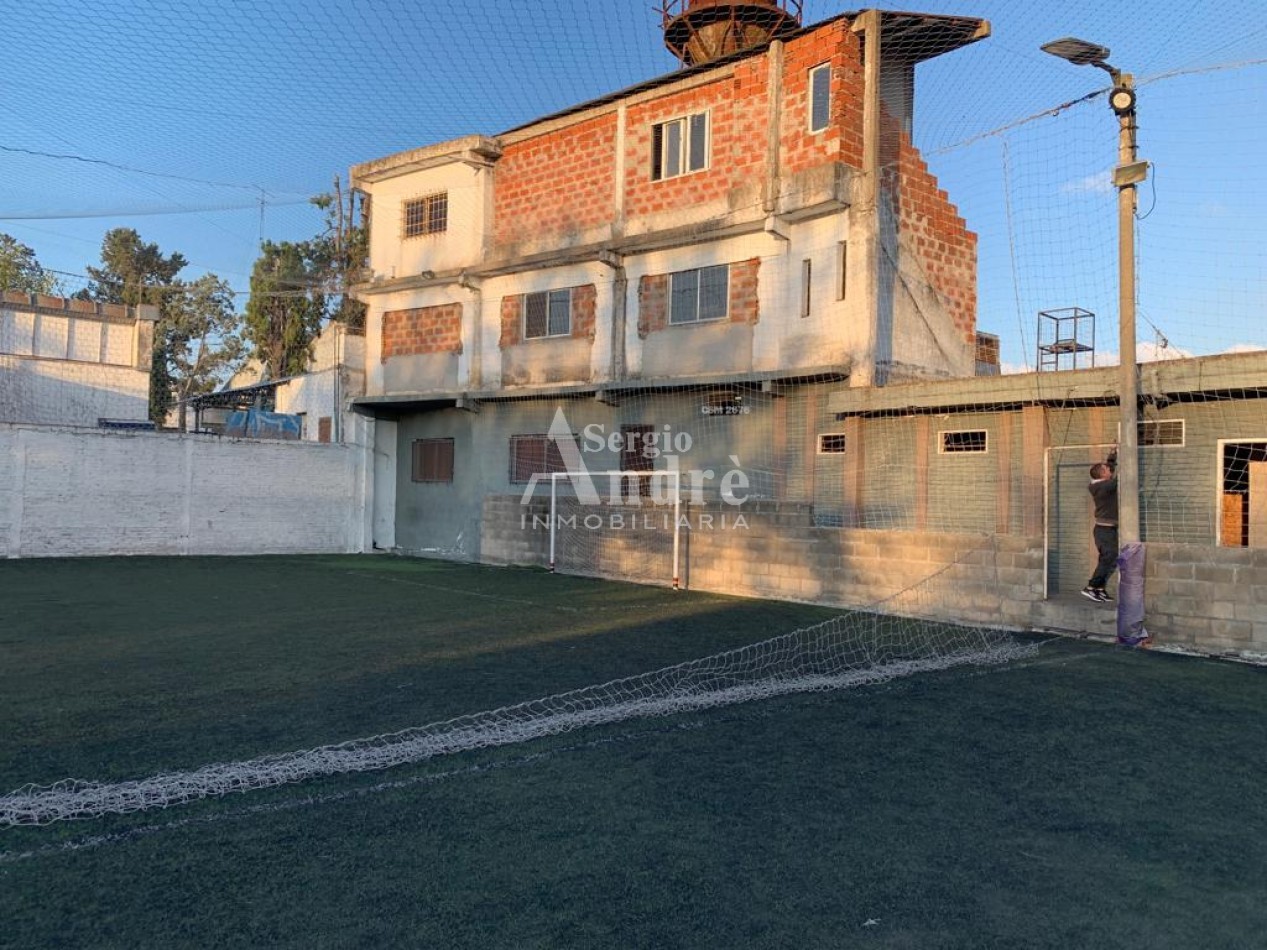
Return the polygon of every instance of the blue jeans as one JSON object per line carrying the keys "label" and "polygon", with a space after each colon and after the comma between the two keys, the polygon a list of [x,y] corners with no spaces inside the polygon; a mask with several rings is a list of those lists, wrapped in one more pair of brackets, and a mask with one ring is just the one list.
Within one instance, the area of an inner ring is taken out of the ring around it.
{"label": "blue jeans", "polygon": [[1094,574],[1087,585],[1094,589],[1103,589],[1116,567],[1119,546],[1118,541],[1118,529],[1114,526],[1095,525],[1093,529],[1093,537],[1099,556]]}

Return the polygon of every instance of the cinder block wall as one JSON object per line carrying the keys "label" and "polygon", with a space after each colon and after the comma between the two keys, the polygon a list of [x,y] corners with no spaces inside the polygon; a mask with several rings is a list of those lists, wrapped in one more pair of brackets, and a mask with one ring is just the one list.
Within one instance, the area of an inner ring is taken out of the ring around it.
{"label": "cinder block wall", "polygon": [[1189,646],[1203,651],[1267,655],[1267,549],[1218,547],[1203,545],[1148,543],[1146,547],[1146,626],[1159,642]]}
{"label": "cinder block wall", "polygon": [[[691,526],[683,536],[682,582],[689,589],[877,609],[890,613],[997,626],[1030,627],[1032,604],[1043,597],[1042,540],[1017,537],[814,527],[811,505],[754,501],[739,508],[721,505],[691,506],[682,513]],[[483,505],[482,559],[489,564],[547,564],[549,531],[533,527],[533,517],[549,518],[548,498],[523,507],[518,496],[488,496]],[[630,509],[589,509],[607,520],[616,512],[627,516],[621,531],[584,531],[590,561],[581,567],[589,573],[606,564],[629,563],[628,548],[640,543],[637,530],[630,531]],[[646,560],[664,561],[663,582],[671,581],[671,532],[664,531],[657,517],[645,540]],[[639,563],[636,576],[597,570],[616,579],[647,580],[646,563]],[[566,517],[586,510],[567,508]],[[735,524],[740,513],[746,528]]]}
{"label": "cinder block wall", "polygon": [[[683,512],[693,527],[684,533],[682,582],[689,589],[873,609],[885,613],[1024,630],[1057,626],[1066,629],[1087,629],[1081,600],[1044,602],[1042,537],[822,527],[812,525],[812,505],[755,501],[736,509],[718,505],[690,507]],[[1147,549],[1147,627],[1159,644],[1190,647],[1201,652],[1267,656],[1267,549],[1213,548],[1209,546],[1150,543]],[[549,531],[533,528],[533,517],[549,518],[548,498],[524,507],[517,496],[490,496],[484,503],[483,531],[485,560],[492,564],[547,564]],[[625,576],[604,567],[629,562],[627,548],[645,543],[645,562],[664,562],[671,535],[657,529],[643,542],[627,530],[586,533],[590,561],[584,569],[617,579],[648,580],[647,572]],[[712,529],[701,529],[700,516],[713,516]],[[742,513],[746,528],[734,527],[736,514]],[[608,518],[614,509],[589,509]],[[667,567],[660,571],[664,584],[671,580]]]}

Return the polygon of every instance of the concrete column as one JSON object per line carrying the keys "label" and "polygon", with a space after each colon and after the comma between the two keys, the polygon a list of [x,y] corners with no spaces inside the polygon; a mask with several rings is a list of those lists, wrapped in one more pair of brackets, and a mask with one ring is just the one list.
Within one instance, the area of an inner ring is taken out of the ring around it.
{"label": "concrete column", "polygon": [[995,436],[997,474],[996,472],[996,519],[995,534],[1006,535],[1012,533],[1011,518],[1011,491],[1014,414],[1005,411],[999,418]]}
{"label": "concrete column", "polygon": [[877,353],[880,310],[880,219],[879,215],[881,138],[881,12],[873,9],[863,12],[855,20],[851,29],[864,33],[864,86],[862,168],[854,206],[850,213],[850,241],[853,246],[849,255],[857,267],[851,282],[856,291],[862,322],[858,351],[849,381],[851,386],[871,386],[877,383]]}
{"label": "concrete column", "polygon": [[915,419],[914,472],[914,515],[915,531],[927,531],[929,493],[928,489],[931,428],[929,416],[920,416]]}
{"label": "concrete column", "polygon": [[1023,531],[1026,536],[1034,537],[1043,535],[1046,513],[1044,509],[1044,459],[1048,443],[1045,408],[1041,406],[1027,406],[1022,409],[1022,481],[1021,494]]}
{"label": "concrete column", "polygon": [[846,450],[842,457],[844,469],[842,507],[844,511],[845,526],[856,527],[862,525],[863,515],[863,502],[865,483],[865,445],[864,434],[865,422],[862,418],[854,416],[844,420],[844,432],[846,439]]}

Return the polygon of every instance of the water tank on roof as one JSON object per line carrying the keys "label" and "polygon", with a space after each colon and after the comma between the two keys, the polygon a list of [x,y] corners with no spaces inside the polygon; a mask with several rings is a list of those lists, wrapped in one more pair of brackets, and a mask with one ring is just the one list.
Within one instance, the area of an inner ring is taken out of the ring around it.
{"label": "water tank on roof", "polygon": [[766,42],[797,29],[801,19],[801,0],[748,0],[741,2],[726,0],[666,0],[661,10],[663,19],[666,47],[687,66],[705,63]]}

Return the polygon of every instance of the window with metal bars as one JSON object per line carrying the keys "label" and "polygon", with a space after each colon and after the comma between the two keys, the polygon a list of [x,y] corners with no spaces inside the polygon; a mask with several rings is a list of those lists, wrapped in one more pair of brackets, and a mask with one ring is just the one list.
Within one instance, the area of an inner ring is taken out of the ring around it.
{"label": "window with metal bars", "polygon": [[403,207],[403,237],[408,238],[443,232],[447,230],[448,208],[448,200],[447,191],[405,201]]}

